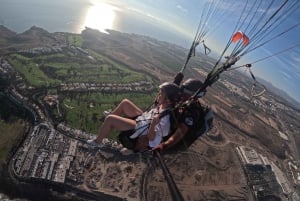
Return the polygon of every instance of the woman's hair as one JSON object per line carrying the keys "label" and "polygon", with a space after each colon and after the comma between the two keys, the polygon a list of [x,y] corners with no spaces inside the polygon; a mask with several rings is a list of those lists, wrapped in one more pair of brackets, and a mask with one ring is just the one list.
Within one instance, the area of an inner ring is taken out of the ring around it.
{"label": "woman's hair", "polygon": [[173,83],[167,82],[160,84],[159,87],[162,91],[163,92],[164,92],[167,98],[173,103],[175,103],[179,101],[180,99],[181,90],[179,86]]}

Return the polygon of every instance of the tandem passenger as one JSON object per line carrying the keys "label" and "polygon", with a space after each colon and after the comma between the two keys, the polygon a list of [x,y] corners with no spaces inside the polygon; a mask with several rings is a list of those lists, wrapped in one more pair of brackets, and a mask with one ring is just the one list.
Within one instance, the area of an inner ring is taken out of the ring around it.
{"label": "tandem passenger", "polygon": [[125,131],[132,130],[132,134],[129,138],[138,138],[142,136],[147,142],[147,147],[153,148],[159,144],[165,136],[169,135],[170,129],[170,116],[169,114],[161,116],[163,112],[174,107],[179,100],[180,96],[180,87],[174,83],[170,83],[166,82],[159,86],[160,90],[156,98],[157,106],[148,111],[143,112],[142,110],[131,101],[127,99],[122,100],[118,106],[111,112],[107,115],[99,131],[97,138],[93,140],[89,140],[86,142],[94,147],[100,148],[104,146],[103,139],[109,136],[109,135],[114,129],[118,131]]}

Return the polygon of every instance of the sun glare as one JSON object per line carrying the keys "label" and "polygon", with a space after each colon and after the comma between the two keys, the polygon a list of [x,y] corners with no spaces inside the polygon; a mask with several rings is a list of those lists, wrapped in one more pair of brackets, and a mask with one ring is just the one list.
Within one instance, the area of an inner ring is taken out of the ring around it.
{"label": "sun glare", "polygon": [[102,32],[107,33],[105,30],[108,29],[113,29],[113,25],[115,17],[115,8],[112,6],[108,4],[102,3],[95,3],[97,4],[93,4],[89,9],[85,19],[85,26],[91,28],[96,29]]}

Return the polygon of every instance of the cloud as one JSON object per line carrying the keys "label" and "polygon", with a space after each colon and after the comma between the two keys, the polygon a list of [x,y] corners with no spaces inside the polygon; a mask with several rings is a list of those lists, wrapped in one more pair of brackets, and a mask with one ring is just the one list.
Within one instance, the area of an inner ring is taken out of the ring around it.
{"label": "cloud", "polygon": [[[300,81],[300,69],[299,65],[300,61],[300,57],[298,53],[294,52],[295,53],[288,52],[281,54],[276,55],[276,52],[270,50],[265,48],[260,48],[260,50],[256,56],[259,59],[257,60],[265,58],[267,59],[259,61],[259,63],[253,65],[258,66],[262,66],[263,70],[264,69],[267,74],[268,75],[264,74],[263,77],[268,77],[274,81],[278,83],[278,82],[285,83],[284,85],[291,85],[296,82]],[[277,81],[273,80],[279,77],[281,81],[277,80]],[[268,57],[272,55],[274,56],[270,57]],[[258,70],[260,69],[254,69],[256,70],[254,71]]]}
{"label": "cloud", "polygon": [[[300,53],[299,53],[295,51],[291,51],[291,53],[289,54],[291,58],[294,62],[295,63],[299,64],[300,62]],[[299,65],[295,65],[298,66],[296,67],[300,69],[300,66]]]}
{"label": "cloud", "polygon": [[300,80],[300,65],[299,67],[300,59],[300,53],[299,53],[295,51],[287,51],[287,52],[281,55],[278,55],[278,57],[276,57],[276,61],[278,64],[278,66],[282,71],[287,72],[289,73],[291,77],[293,77],[294,80]]}
{"label": "cloud", "polygon": [[[221,10],[232,13],[240,13],[240,9],[244,3],[236,1],[234,1],[234,3],[231,1],[223,1],[222,3],[218,4],[217,3],[218,9],[219,10]],[[207,3],[211,3],[211,1],[207,1]]]}
{"label": "cloud", "polygon": [[179,10],[184,13],[187,13],[187,9],[183,8],[182,6],[178,4],[177,6],[176,4],[176,8]]}
{"label": "cloud", "polygon": [[292,80],[293,78],[290,73],[289,73],[285,71],[279,70],[278,72],[282,77],[284,79],[288,81]]}

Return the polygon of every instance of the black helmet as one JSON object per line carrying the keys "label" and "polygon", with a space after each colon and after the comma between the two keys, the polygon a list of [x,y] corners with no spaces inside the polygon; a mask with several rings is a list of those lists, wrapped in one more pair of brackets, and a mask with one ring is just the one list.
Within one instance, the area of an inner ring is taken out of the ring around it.
{"label": "black helmet", "polygon": [[180,94],[181,90],[179,86],[173,83],[167,82],[160,84],[159,87],[166,95],[169,100],[173,102],[176,102],[180,100]]}
{"label": "black helmet", "polygon": [[[182,93],[187,94],[191,96],[195,94],[203,85],[203,84],[200,80],[196,79],[193,79],[191,78],[182,83],[181,87]],[[205,90],[202,92],[198,93],[197,97],[201,97],[205,95],[206,90]]]}

